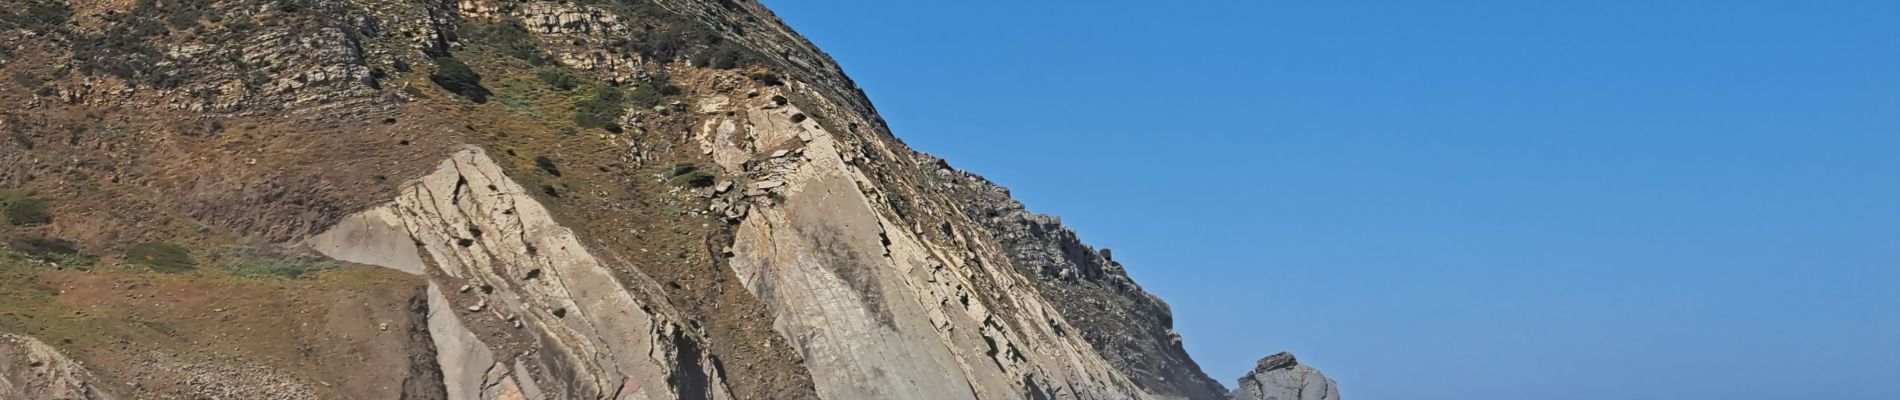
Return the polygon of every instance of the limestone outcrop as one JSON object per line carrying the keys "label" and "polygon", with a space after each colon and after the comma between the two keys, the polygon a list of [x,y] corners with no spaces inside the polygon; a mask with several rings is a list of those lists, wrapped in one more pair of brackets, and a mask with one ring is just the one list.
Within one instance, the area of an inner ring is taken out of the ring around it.
{"label": "limestone outcrop", "polygon": [[[556,222],[547,210],[478,148],[454,152],[435,172],[408,184],[392,203],[351,216],[328,232],[312,237],[307,245],[340,260],[380,266],[429,276],[429,327],[449,399],[584,398],[728,398],[720,375],[695,345],[679,345],[701,340],[671,321],[674,314],[641,287],[648,281],[636,270],[596,257],[569,229]],[[622,283],[619,273],[637,280]]]}
{"label": "limestone outcrop", "polygon": [[1260,359],[1255,369],[1238,380],[1238,388],[1232,393],[1235,400],[1336,400],[1340,398],[1336,383],[1313,368],[1299,363],[1291,353],[1282,352]]}

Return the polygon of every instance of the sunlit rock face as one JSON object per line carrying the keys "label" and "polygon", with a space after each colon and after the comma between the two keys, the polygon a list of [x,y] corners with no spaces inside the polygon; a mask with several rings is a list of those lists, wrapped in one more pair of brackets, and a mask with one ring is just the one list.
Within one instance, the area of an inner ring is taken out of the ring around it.
{"label": "sunlit rock face", "polygon": [[1336,383],[1313,368],[1300,364],[1292,354],[1283,352],[1261,359],[1254,370],[1239,379],[1239,387],[1232,393],[1235,400],[1339,400],[1339,393]]}
{"label": "sunlit rock face", "polygon": [[[1229,394],[1188,358],[1166,302],[1142,290],[1108,250],[1091,247],[1054,217],[1032,213],[999,186],[903,144],[837,64],[756,2],[698,0],[460,1],[272,0],[168,1],[26,0],[30,5],[0,10],[1,100],[16,106],[0,111],[0,188],[21,187],[51,203],[49,222],[0,225],[10,256],[0,260],[0,290],[0,328],[14,352],[41,364],[0,370],[0,398],[196,398],[274,392],[285,398],[526,399],[1221,399]],[[1296,365],[1249,376],[1255,389],[1314,386],[1304,393],[1332,393],[1330,382]],[[100,329],[50,329],[14,315],[85,318]],[[218,393],[171,378],[215,374]]]}

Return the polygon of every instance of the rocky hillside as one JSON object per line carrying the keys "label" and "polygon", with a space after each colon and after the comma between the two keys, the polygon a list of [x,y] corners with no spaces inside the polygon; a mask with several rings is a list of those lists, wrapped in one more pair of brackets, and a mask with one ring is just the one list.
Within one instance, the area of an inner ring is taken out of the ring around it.
{"label": "rocky hillside", "polygon": [[1091,248],[1053,218],[1027,212],[1002,188],[902,144],[836,64],[755,2],[740,0],[415,1],[327,0],[17,0],[0,5],[0,74],[0,200],[0,394],[29,398],[776,399],[823,398],[1218,399],[1229,395],[1185,354],[1165,303],[1140,289],[1106,251]]}

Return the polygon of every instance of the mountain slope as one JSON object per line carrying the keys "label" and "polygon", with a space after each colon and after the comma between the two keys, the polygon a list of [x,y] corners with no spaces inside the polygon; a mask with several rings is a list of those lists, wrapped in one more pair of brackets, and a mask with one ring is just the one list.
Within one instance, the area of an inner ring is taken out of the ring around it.
{"label": "mountain slope", "polygon": [[[756,3],[729,0],[380,2],[364,0],[28,1],[0,9],[1,100],[18,106],[0,111],[0,187],[7,187],[7,257],[0,261],[0,330],[49,344],[88,366],[97,391],[130,398],[236,396],[277,387],[288,398],[1224,398],[1226,390],[1203,374],[1181,348],[1165,304],[1140,289],[1104,251],[1095,251],[1050,217],[1028,213],[1001,188],[902,144],[836,64]],[[77,312],[93,332],[56,317]]]}

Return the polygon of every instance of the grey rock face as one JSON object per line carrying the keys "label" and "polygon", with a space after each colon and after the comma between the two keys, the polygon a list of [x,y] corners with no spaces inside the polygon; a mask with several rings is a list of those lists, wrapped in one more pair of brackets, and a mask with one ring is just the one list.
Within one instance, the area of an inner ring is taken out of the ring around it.
{"label": "grey rock face", "polygon": [[1239,388],[1232,393],[1235,400],[1339,400],[1339,395],[1336,383],[1313,368],[1299,364],[1291,353],[1282,352],[1261,359],[1253,371],[1239,379]]}

